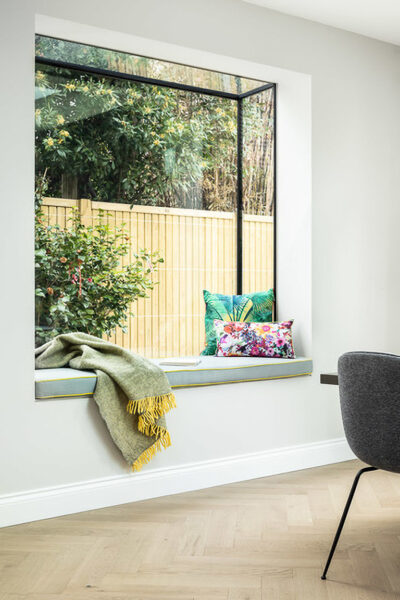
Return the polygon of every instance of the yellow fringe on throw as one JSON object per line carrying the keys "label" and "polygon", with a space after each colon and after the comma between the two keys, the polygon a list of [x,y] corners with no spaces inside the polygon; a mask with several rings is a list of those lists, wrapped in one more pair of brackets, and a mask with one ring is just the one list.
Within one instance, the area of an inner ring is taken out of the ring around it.
{"label": "yellow fringe on throw", "polygon": [[132,414],[147,412],[153,413],[154,415],[159,417],[167,412],[171,409],[176,407],[175,397],[172,392],[164,395],[147,397],[137,400],[129,400],[127,407],[127,411]]}
{"label": "yellow fringe on throw", "polygon": [[156,422],[159,417],[163,415],[171,409],[176,407],[175,397],[173,393],[168,394],[143,398],[139,400],[132,400],[128,402],[127,411],[131,414],[138,414],[138,430],[147,436],[152,437],[156,437],[156,441],[138,457],[132,466],[132,471],[140,471],[143,465],[151,461],[151,460],[157,452],[170,446],[171,442],[170,435],[167,429],[158,425]]}
{"label": "yellow fringe on throw", "polygon": [[144,464],[149,463],[157,452],[167,448],[171,445],[171,441],[169,432],[165,429],[163,436],[158,439],[153,445],[144,451],[132,465],[132,471],[140,471]]}

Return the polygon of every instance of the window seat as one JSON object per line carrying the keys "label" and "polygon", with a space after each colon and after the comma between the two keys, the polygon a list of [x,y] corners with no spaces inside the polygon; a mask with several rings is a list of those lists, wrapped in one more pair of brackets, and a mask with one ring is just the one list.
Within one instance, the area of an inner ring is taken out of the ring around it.
{"label": "window seat", "polygon": [[[201,356],[201,362],[196,366],[185,366],[159,365],[165,372],[172,388],[213,385],[227,383],[285,378],[312,374],[312,360],[304,357],[299,357],[295,359],[278,359],[243,357],[227,357]],[[35,395],[37,399],[46,399],[85,396],[91,396],[95,388],[97,376],[91,371],[83,371],[70,368],[57,368],[35,370]],[[155,364],[159,364],[162,359],[151,359]]]}

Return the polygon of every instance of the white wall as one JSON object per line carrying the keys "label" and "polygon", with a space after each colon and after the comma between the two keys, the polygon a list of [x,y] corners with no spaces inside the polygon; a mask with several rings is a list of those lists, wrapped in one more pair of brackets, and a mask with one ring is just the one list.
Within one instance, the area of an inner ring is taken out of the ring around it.
{"label": "white wall", "polygon": [[[10,0],[2,5],[1,125],[0,152],[2,203],[0,326],[3,341],[0,359],[2,373],[0,463],[0,493],[11,496],[0,501],[0,510],[5,507],[4,523],[20,521],[33,496],[37,507],[43,496],[35,490],[60,486],[46,495],[62,498],[72,491],[64,486],[96,479],[118,487],[127,469],[111,443],[91,401],[33,402],[33,357],[33,258],[33,50],[34,12],[132,35],[222,55],[229,61],[243,60],[312,75],[312,220],[307,193],[307,131],[296,130],[303,123],[281,119],[279,135],[303,148],[296,170],[282,171],[285,160],[293,160],[288,151],[280,155],[278,275],[280,316],[294,313],[301,326],[301,345],[308,354],[312,349],[316,375],[291,381],[258,382],[178,391],[178,408],[169,418],[174,447],[154,459],[142,478],[132,475],[120,496],[104,494],[104,504],[183,489],[184,465],[217,460],[226,466],[224,473],[206,462],[200,476],[192,475],[187,488],[227,481],[234,476],[247,477],[346,457],[345,446],[330,441],[343,437],[336,388],[318,385],[319,372],[333,369],[341,351],[360,348],[399,352],[400,326],[397,314],[399,292],[398,239],[400,173],[395,162],[400,150],[400,124],[398,109],[400,97],[399,48],[232,0],[135,0],[102,1]],[[26,510],[27,519],[100,505],[82,488],[76,488],[75,503],[56,502],[45,512]],[[300,101],[307,130],[307,78],[299,77]],[[162,487],[168,468],[181,480],[180,484]],[[286,463],[276,462],[274,450],[285,447]],[[248,461],[229,463],[228,457],[249,455]],[[283,219],[296,238],[282,231]],[[11,510],[15,499],[20,508],[18,515]],[[276,71],[277,77],[285,81],[285,71]],[[293,459],[303,451],[304,462]],[[86,504],[78,499],[86,495]]]}

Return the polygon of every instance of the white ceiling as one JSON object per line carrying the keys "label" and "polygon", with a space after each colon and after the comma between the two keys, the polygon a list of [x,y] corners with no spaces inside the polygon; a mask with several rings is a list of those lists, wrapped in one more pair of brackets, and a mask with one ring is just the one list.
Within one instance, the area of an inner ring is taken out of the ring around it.
{"label": "white ceiling", "polygon": [[243,0],[246,2],[266,7],[284,13],[343,29],[394,44],[400,45],[400,0]]}

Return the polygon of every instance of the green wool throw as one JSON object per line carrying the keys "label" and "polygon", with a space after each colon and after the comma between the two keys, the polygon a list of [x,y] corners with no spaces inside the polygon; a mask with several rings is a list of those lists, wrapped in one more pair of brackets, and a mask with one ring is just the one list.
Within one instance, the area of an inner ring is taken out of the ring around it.
{"label": "green wool throw", "polygon": [[102,339],[80,332],[60,335],[35,350],[35,369],[68,367],[76,369],[94,371],[97,376],[97,383],[93,397],[106,424],[114,442],[134,471],[140,470],[143,465],[151,460],[157,451],[170,446],[170,436],[166,426],[165,413],[175,406],[175,398],[165,374],[159,367],[143,357]]}

